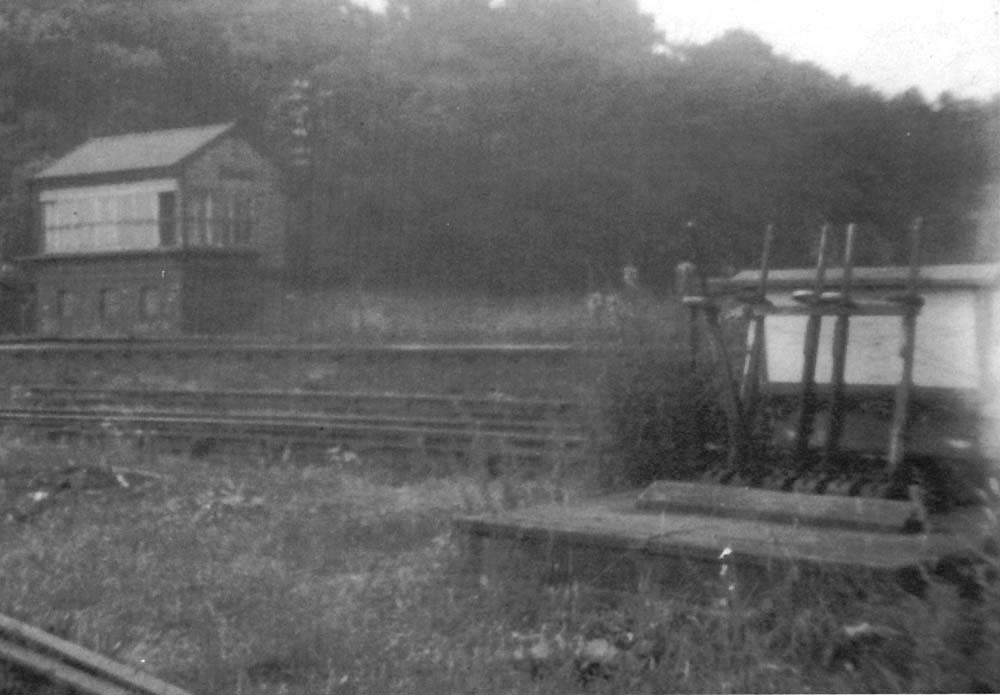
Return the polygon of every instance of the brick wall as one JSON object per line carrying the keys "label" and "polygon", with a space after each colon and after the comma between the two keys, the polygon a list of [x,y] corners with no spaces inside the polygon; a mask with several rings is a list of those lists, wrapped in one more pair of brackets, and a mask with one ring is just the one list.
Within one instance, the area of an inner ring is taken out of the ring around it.
{"label": "brick wall", "polygon": [[259,269],[254,254],[205,250],[169,253],[126,254],[97,257],[65,257],[34,262],[32,266],[36,289],[37,332],[49,336],[160,336],[165,335],[239,333],[250,327],[259,298],[257,294]]}
{"label": "brick wall", "polygon": [[250,325],[259,300],[257,294],[260,286],[257,281],[258,271],[254,257],[242,256],[217,256],[202,255],[189,257],[185,263],[182,293],[182,332],[190,334],[232,334],[246,331]]}
{"label": "brick wall", "polygon": [[37,331],[45,335],[160,335],[178,332],[181,320],[182,266],[170,255],[157,254],[144,256],[62,258],[33,264],[36,292]]}

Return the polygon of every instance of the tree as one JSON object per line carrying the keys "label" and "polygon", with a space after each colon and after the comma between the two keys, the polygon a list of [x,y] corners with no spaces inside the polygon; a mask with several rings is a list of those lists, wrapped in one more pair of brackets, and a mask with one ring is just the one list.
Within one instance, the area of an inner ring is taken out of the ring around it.
{"label": "tree", "polygon": [[876,263],[903,257],[906,227],[916,213],[928,219],[928,245],[936,259],[971,259],[983,184],[998,175],[998,163],[989,159],[998,126],[997,103],[963,102],[946,95],[929,104],[914,90],[889,99],[806,63],[791,61],[753,34],[736,30],[705,44],[668,44],[632,0],[389,0],[382,14],[339,0],[0,0],[0,190],[12,190],[3,206],[7,228],[19,225],[13,179],[88,136],[238,118],[288,168],[296,248],[290,275],[298,279],[414,284],[437,281],[504,292],[547,290],[613,283],[625,262],[639,262],[644,278],[669,284],[670,268],[687,254],[682,231],[687,220],[699,219],[717,266],[747,266],[757,260],[760,233],[769,221],[780,229],[775,259],[782,264],[809,263],[809,242],[822,221],[864,223],[863,258]]}

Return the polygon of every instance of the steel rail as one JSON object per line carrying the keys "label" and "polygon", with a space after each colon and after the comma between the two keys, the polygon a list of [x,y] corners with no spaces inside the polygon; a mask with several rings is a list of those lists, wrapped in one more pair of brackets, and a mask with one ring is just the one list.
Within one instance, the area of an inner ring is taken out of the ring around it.
{"label": "steel rail", "polygon": [[346,422],[334,420],[229,416],[225,417],[186,416],[182,414],[104,413],[33,409],[1,409],[0,424],[15,425],[56,433],[71,434],[95,433],[110,436],[221,442],[250,442],[332,446],[337,444],[363,442],[377,444],[379,448],[466,451],[478,442],[496,442],[512,449],[535,451],[549,447],[576,449],[589,442],[585,435],[454,426],[431,426],[419,423],[386,423],[373,419],[367,422]]}
{"label": "steel rail", "polygon": [[536,416],[566,414],[579,409],[579,405],[570,400],[510,397],[503,395],[474,396],[454,394],[406,393],[310,390],[232,389],[195,390],[191,389],[103,388],[28,384],[18,388],[18,398],[43,399],[48,402],[103,404],[144,403],[206,403],[221,404],[231,402],[256,405],[256,409],[267,409],[261,404],[303,407],[320,407],[319,412],[340,411],[344,406],[352,407],[375,406],[381,408],[387,405],[409,409],[415,406],[441,407],[463,413],[521,412]]}
{"label": "steel rail", "polygon": [[548,437],[547,432],[571,428],[545,424],[496,422],[455,418],[413,418],[396,416],[351,414],[332,416],[317,415],[232,413],[224,415],[203,411],[167,411],[122,409],[90,410],[71,408],[54,409],[30,407],[0,409],[0,421],[7,419],[25,420],[33,417],[40,421],[50,418],[75,419],[83,422],[100,421],[108,424],[133,422],[140,423],[200,423],[224,426],[240,426],[299,430],[318,429],[326,431],[361,426],[431,430],[491,433],[501,435],[537,434]]}
{"label": "steel rail", "polygon": [[520,344],[516,343],[486,344],[441,344],[417,343],[375,344],[264,342],[225,340],[169,339],[20,339],[0,341],[0,354],[138,353],[175,353],[179,354],[234,353],[261,355],[276,355],[321,356],[333,358],[367,357],[480,358],[507,358],[511,359],[551,357],[555,358],[603,352],[600,348],[585,348],[569,343]]}
{"label": "steel rail", "polygon": [[371,442],[390,448],[467,449],[479,442],[490,441],[514,448],[536,450],[546,447],[579,448],[588,441],[578,405],[568,401],[480,396],[455,396],[440,394],[398,394],[324,391],[137,389],[111,389],[41,385],[29,385],[16,392],[12,402],[0,410],[0,423],[65,434],[102,433],[106,436],[225,441],[251,441],[333,445],[340,442]]}

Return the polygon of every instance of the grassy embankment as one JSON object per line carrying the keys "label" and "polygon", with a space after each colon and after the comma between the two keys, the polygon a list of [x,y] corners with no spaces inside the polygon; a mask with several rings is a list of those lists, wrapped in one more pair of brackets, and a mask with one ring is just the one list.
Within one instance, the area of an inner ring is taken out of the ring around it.
{"label": "grassy embankment", "polygon": [[[469,574],[448,520],[456,512],[476,512],[587,494],[577,474],[562,469],[490,479],[479,469],[455,469],[441,463],[415,471],[334,453],[322,464],[222,458],[203,460],[165,457],[139,465],[132,449],[29,447],[9,438],[3,443],[0,467],[6,486],[0,537],[1,610],[200,693],[606,692],[757,692],[955,690],[997,685],[998,603],[965,605],[951,587],[936,584],[925,601],[890,587],[785,577],[752,604],[695,609],[683,597],[624,596],[583,587],[540,583],[529,568],[510,578]],[[844,628],[868,622],[879,631],[871,644],[850,642]],[[110,475],[118,466],[155,472],[155,476],[128,475],[126,488]]]}

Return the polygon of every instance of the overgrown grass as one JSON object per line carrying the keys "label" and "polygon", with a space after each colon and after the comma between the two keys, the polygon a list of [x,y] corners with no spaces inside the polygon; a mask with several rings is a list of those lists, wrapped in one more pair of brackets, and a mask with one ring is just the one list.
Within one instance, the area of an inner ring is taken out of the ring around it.
{"label": "overgrown grass", "polygon": [[[686,692],[929,691],[997,687],[999,600],[991,594],[985,603],[965,603],[950,586],[935,581],[926,600],[914,598],[889,585],[790,575],[746,605],[734,600],[724,607],[694,607],[681,596],[659,598],[538,582],[530,571],[504,578],[470,573],[449,521],[455,512],[480,512],[587,493],[574,470],[490,477],[486,472],[439,469],[440,476],[393,469],[393,464],[335,453],[323,463],[226,458],[196,460],[174,457],[143,461],[129,446],[90,448],[27,444],[7,439],[0,450],[5,493],[0,535],[0,609],[199,693],[292,693],[533,692]],[[866,622],[883,634],[870,643],[849,641],[843,628]],[[134,472],[127,488],[98,472]]]}
{"label": "overgrown grass", "polygon": [[[136,664],[197,693],[294,694],[334,693],[799,692],[945,691],[1000,688],[1000,594],[987,577],[952,585],[931,577],[921,599],[890,583],[791,573],[746,599],[728,596],[715,576],[706,579],[726,604],[694,605],[706,587],[692,585],[690,595],[625,594],[544,581],[542,567],[522,566],[506,577],[472,572],[450,522],[456,513],[477,513],[539,502],[563,503],[595,492],[593,481],[637,484],[654,475],[687,476],[688,448],[701,445],[696,429],[719,432],[718,409],[708,397],[713,374],[691,371],[682,328],[685,316],[669,303],[651,302],[585,330],[579,344],[616,342],[621,357],[555,375],[553,366],[414,365],[218,365],[191,361],[179,382],[175,364],[39,365],[41,380],[99,381],[112,375],[125,384],[217,385],[424,390],[575,396],[594,404],[596,429],[607,416],[614,445],[582,469],[552,453],[541,468],[493,464],[500,453],[481,446],[461,462],[420,455],[370,458],[337,449],[322,461],[273,460],[250,456],[148,458],[125,442],[63,446],[25,442],[9,436],[0,442],[0,610],[128,663]],[[13,690],[10,673],[0,672],[0,689]],[[20,368],[11,381],[33,378]],[[985,595],[968,597],[970,585]]]}
{"label": "overgrown grass", "polygon": [[266,303],[259,308],[255,328],[257,335],[289,337],[308,341],[339,342],[354,340],[385,342],[573,342],[585,337],[589,333],[591,320],[583,297],[570,294],[541,295],[520,297],[496,297],[463,293],[425,293],[421,294],[375,291],[357,291],[345,288],[307,291],[297,290],[269,293]]}
{"label": "overgrown grass", "polygon": [[725,416],[720,403],[721,376],[719,364],[706,359],[709,346],[702,324],[696,327],[700,344],[692,351],[690,336],[692,318],[678,301],[653,305],[641,301],[634,304],[620,322],[614,351],[610,352],[598,393],[609,439],[617,455],[616,466],[607,473],[612,482],[635,486],[644,485],[656,479],[688,479],[700,473],[711,457],[705,447],[726,442]]}

